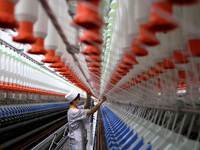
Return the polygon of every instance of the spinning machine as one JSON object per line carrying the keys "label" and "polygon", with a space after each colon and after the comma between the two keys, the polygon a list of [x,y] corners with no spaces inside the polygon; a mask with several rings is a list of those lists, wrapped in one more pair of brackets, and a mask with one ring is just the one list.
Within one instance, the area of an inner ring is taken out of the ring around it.
{"label": "spinning machine", "polygon": [[0,149],[16,150],[21,149],[47,149],[51,150],[64,149],[69,149],[67,114],[70,105],[64,96],[72,90],[78,91],[81,96],[80,104],[83,104],[86,98],[86,92],[90,90],[92,94],[90,108],[104,95],[108,98],[95,115],[89,116],[85,126],[87,130],[87,149],[128,150],[200,150],[200,15],[200,0],[194,0],[0,0]]}

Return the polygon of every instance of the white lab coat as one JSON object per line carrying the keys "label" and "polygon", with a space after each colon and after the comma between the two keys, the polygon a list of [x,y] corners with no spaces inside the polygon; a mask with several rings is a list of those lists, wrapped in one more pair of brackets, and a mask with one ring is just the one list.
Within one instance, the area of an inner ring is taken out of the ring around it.
{"label": "white lab coat", "polygon": [[86,140],[85,135],[84,120],[86,119],[87,115],[87,113],[88,109],[84,109],[84,105],[83,105],[76,107],[79,109],[74,108],[70,108],[68,111],[68,117],[69,133],[68,135],[70,139],[71,140],[75,141],[76,149],[79,150],[84,150],[86,149],[86,145],[85,140]]}

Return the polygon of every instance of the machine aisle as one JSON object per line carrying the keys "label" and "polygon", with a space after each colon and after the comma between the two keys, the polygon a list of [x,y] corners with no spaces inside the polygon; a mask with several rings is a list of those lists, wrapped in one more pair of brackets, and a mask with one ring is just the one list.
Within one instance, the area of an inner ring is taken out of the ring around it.
{"label": "machine aisle", "polygon": [[0,150],[50,149],[48,150],[68,149],[69,145],[67,121],[67,112],[70,105],[64,97],[72,90],[80,93],[81,100],[79,105],[84,104],[87,96],[86,92],[91,91],[90,107],[96,104],[102,96],[106,96],[107,100],[95,114],[89,118],[85,125],[87,129],[87,150],[116,150],[120,149],[127,150],[200,150],[200,16],[200,0],[0,0]]}

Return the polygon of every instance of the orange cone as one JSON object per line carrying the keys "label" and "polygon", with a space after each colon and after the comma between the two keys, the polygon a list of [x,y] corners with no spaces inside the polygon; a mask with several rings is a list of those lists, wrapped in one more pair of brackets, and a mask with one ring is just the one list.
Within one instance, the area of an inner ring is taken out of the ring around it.
{"label": "orange cone", "polygon": [[100,78],[101,74],[101,72],[99,71],[93,70],[95,71],[89,71],[90,76],[91,78],[93,77],[97,78]]}
{"label": "orange cone", "polygon": [[166,71],[165,69],[164,71],[163,64],[165,63],[161,62],[157,62],[156,64],[156,68],[155,66],[157,72],[160,73],[162,73]]}
{"label": "orange cone", "polygon": [[95,29],[85,30],[84,30],[82,34],[78,39],[78,41],[83,43],[86,44],[90,45],[90,44],[94,45],[95,44],[101,44],[103,43],[103,39],[100,37],[99,28],[93,28]]}
{"label": "orange cone", "polygon": [[166,69],[174,69],[175,67],[173,60],[173,57],[166,57],[165,59],[164,57],[163,68]]}
{"label": "orange cone", "polygon": [[184,70],[179,70],[178,73],[178,77],[181,79],[185,79],[186,75]]}
{"label": "orange cone", "polygon": [[145,72],[145,76],[146,74],[147,78],[151,78],[155,76],[151,75],[150,71],[148,70],[146,71]]}
{"label": "orange cone", "polygon": [[17,28],[18,26],[18,24],[16,20],[15,21],[14,12],[15,3],[11,1],[7,0],[0,0],[0,28],[11,28],[9,29]]}
{"label": "orange cone", "polygon": [[109,82],[114,85],[118,83],[118,81],[114,80],[110,80]]}
{"label": "orange cone", "polygon": [[55,57],[55,50],[53,50],[49,49],[48,51],[47,49],[47,53],[43,56],[46,57],[40,61],[42,62],[47,63],[53,63],[57,62],[56,58]]}
{"label": "orange cone", "polygon": [[159,71],[154,67],[150,67],[150,74],[153,76],[158,76],[159,75]]}
{"label": "orange cone", "polygon": [[119,76],[124,76],[128,73],[124,72],[121,72],[115,71],[115,74]]}
{"label": "orange cone", "polygon": [[134,65],[138,64],[137,59],[136,61],[135,57],[131,56],[129,53],[125,52],[124,57],[121,61],[123,64],[130,64]]}
{"label": "orange cone", "polygon": [[134,43],[133,41],[131,48],[131,50],[129,52],[135,56],[141,57],[144,56],[148,55],[148,51],[144,48],[135,44]]}
{"label": "orange cone", "polygon": [[3,82],[0,82],[0,89],[3,89]]}
{"label": "orange cone", "polygon": [[61,72],[58,74],[63,75],[68,75],[68,77],[72,75],[71,70],[67,70],[66,72]]}
{"label": "orange cone", "polygon": [[139,75],[137,75],[135,79],[135,82],[138,83],[136,84],[141,83],[141,78],[140,80],[141,76]]}
{"label": "orange cone", "polygon": [[121,80],[122,78],[122,77],[115,74],[113,74],[111,78],[114,79],[116,79]]}
{"label": "orange cone", "polygon": [[129,69],[125,68],[122,69],[122,68],[117,67],[116,72],[120,72],[127,73],[129,72]]}
{"label": "orange cone", "polygon": [[148,77],[152,78],[153,76],[154,78],[154,75],[149,69],[147,72]]}
{"label": "orange cone", "polygon": [[97,77],[95,78],[100,78],[101,76],[101,72],[89,72],[90,76]]}
{"label": "orange cone", "polygon": [[160,43],[155,34],[157,32],[148,29],[147,27],[149,26],[145,25],[140,25],[139,27],[139,31],[137,39],[137,41],[145,44],[148,46],[155,46],[159,44]]}
{"label": "orange cone", "polygon": [[86,1],[78,1],[77,4],[76,10],[77,10],[76,14],[73,18],[73,24],[78,24],[78,25],[87,29],[92,28],[101,27],[103,25],[103,21],[102,20],[98,15],[98,10],[99,0],[88,0]]}
{"label": "orange cone", "polygon": [[101,51],[97,46],[93,45],[86,45],[81,52],[82,54],[87,55],[100,55],[101,53]]}
{"label": "orange cone", "polygon": [[54,68],[62,68],[63,66],[61,63],[61,56],[55,56],[57,62],[55,63],[50,64],[49,67]]}
{"label": "orange cone", "polygon": [[47,53],[47,52],[44,48],[44,39],[40,37],[36,37],[36,43],[35,44],[31,44],[31,47],[28,51],[27,49],[27,53],[39,55],[42,54],[43,55]]}
{"label": "orange cone", "polygon": [[124,58],[121,59],[121,64],[125,66],[128,66],[129,67],[134,65],[124,60]]}
{"label": "orange cone", "polygon": [[91,72],[101,72],[101,71],[100,67],[89,67],[88,71],[89,70]]}
{"label": "orange cone", "polygon": [[163,72],[163,70],[157,67],[156,68],[155,66],[154,71],[156,74],[157,75],[164,73]]}
{"label": "orange cone", "polygon": [[97,56],[93,55],[93,56],[90,55],[86,57],[85,60],[87,62],[101,62],[101,58],[98,54]]}
{"label": "orange cone", "polygon": [[147,77],[146,72],[142,72],[140,79],[144,81],[147,81],[148,79],[148,75]]}
{"label": "orange cone", "polygon": [[162,1],[160,2],[156,2],[152,3],[150,10],[150,16],[149,20],[147,24],[149,29],[156,32],[167,32],[174,29],[178,27],[178,23],[173,19],[172,12],[173,14],[172,4],[166,1]]}
{"label": "orange cone", "polygon": [[100,77],[101,76],[101,72],[90,72],[88,73],[92,76],[99,76]]}
{"label": "orange cone", "polygon": [[122,69],[133,69],[133,65],[129,64],[125,64],[121,63],[117,66]]}
{"label": "orange cone", "polygon": [[68,66],[64,66],[65,64],[65,62],[61,62],[61,63],[64,67],[54,69],[54,71],[59,72],[64,72],[68,70],[69,69]]}
{"label": "orange cone", "polygon": [[187,44],[186,52],[185,52],[188,57],[189,55],[196,56],[200,56],[200,39],[191,39],[193,40],[189,40],[188,39]]}
{"label": "orange cone", "polygon": [[177,63],[187,63],[190,61],[182,54],[184,54],[183,50],[174,50],[173,55],[174,53],[174,62]]}
{"label": "orange cone", "polygon": [[20,43],[24,43],[23,44],[27,43],[31,44],[36,42],[36,38],[34,38],[33,33],[33,24],[32,22],[24,21],[18,21],[19,27],[17,29],[18,35],[14,37],[13,36],[13,41]]}
{"label": "orange cone", "polygon": [[87,65],[89,67],[101,67],[101,63],[97,62],[88,62]]}

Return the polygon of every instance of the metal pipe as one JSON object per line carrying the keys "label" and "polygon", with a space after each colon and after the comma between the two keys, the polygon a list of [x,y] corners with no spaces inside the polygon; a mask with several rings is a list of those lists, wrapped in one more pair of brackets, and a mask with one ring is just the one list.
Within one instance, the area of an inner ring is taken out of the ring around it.
{"label": "metal pipe", "polygon": [[[68,124],[69,123],[66,124],[61,127],[55,132],[46,138],[41,142],[32,148],[31,150],[37,150],[43,148],[44,148],[45,145],[49,145],[47,144],[50,143],[50,139],[51,141],[55,133],[60,134],[64,129],[64,132],[66,132],[66,128]],[[61,136],[64,137],[64,136],[65,135]]]}
{"label": "metal pipe", "polygon": [[59,150],[62,145],[67,141],[69,137],[67,135],[65,138],[58,142],[60,143],[57,143],[57,147],[53,150]]}
{"label": "metal pipe", "polygon": [[57,136],[57,133],[54,133],[54,136],[52,141],[48,150],[52,150],[51,149]]}

